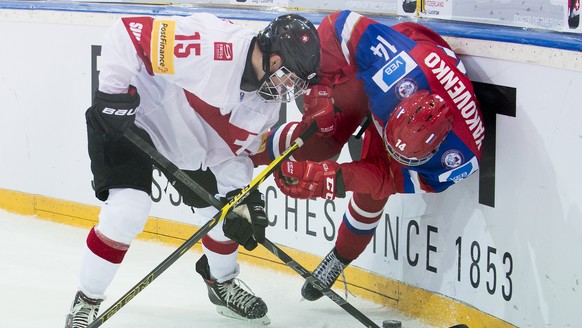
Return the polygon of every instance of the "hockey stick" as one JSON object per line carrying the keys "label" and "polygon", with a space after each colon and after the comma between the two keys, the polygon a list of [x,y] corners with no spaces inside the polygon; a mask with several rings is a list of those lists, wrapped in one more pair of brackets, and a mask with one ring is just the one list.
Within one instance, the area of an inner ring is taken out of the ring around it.
{"label": "hockey stick", "polygon": [[142,139],[137,133],[132,130],[126,131],[125,136],[128,139],[149,156],[160,166],[166,170],[170,176],[171,175],[184,184],[199,196],[211,205],[219,209],[218,213],[180,246],[103,313],[94,320],[87,328],[97,328],[110,318],[182,256],[187,251],[202,238],[223,219],[228,215],[232,215],[230,211],[246,198],[250,192],[258,187],[270,174],[274,172],[283,161],[290,157],[292,153],[303,145],[305,140],[311,136],[316,130],[316,125],[313,124],[305,131],[280,155],[274,160],[238,194],[233,197],[227,204],[224,204],[185,173],[174,164],[162,155],[151,145]]}
{"label": "hockey stick", "polygon": [[263,244],[265,248],[300,275],[308,282],[342,308],[356,319],[369,328],[380,328],[379,326],[353,306],[345,299],[340,296],[329,287],[328,287],[311,273],[280,248],[267,239],[266,238]]}
{"label": "hockey stick", "polygon": [[[302,145],[304,140],[313,134],[315,130],[315,124],[312,124],[284,153],[277,158],[248,185],[240,194],[235,197],[236,202],[232,205],[232,201],[225,205],[203,188],[189,178],[184,172],[180,170],[172,163],[155,149],[132,131],[129,135],[126,132],[126,136],[140,148],[144,151],[164,168],[171,167],[172,174],[175,178],[189,187],[194,192],[213,206],[221,211],[215,216],[220,216],[219,220],[223,218],[227,211],[235,207],[247,195],[249,191],[257,187],[269,175],[275,170],[284,159],[290,157],[291,153],[297,149]],[[320,291],[351,315],[367,327],[376,328],[381,328],[346,300],[340,296],[315,277],[306,269],[294,260],[285,252],[266,238],[263,246],[269,251],[287,265],[297,272]],[[199,232],[204,229],[204,226],[198,231]],[[212,228],[215,224],[204,233]]]}

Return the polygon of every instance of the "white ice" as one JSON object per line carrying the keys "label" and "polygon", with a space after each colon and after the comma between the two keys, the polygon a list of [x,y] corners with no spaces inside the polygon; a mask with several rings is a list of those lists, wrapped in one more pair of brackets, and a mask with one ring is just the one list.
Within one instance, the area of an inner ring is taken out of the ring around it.
{"label": "white ice", "polygon": [[[18,215],[0,210],[0,328],[57,328],[64,327],[65,316],[76,291],[82,246],[88,230],[43,220],[35,217]],[[257,327],[250,324],[223,317],[217,313],[208,299],[205,284],[195,271],[194,264],[201,254],[195,250],[185,254],[140,293],[103,324],[102,328],[190,328]],[[263,298],[269,306],[270,328],[351,328],[365,326],[325,296],[316,302],[304,301],[299,294],[304,280],[300,275],[279,272],[241,262],[241,278],[255,293]],[[102,312],[108,308],[162,261],[174,250],[175,246],[149,241],[135,240],[107,293],[108,297],[101,305]],[[383,320],[394,319],[402,321],[402,328],[426,328],[431,327],[415,319],[407,317],[393,310],[350,295],[348,301],[381,327]],[[342,296],[344,291],[336,290]]]}

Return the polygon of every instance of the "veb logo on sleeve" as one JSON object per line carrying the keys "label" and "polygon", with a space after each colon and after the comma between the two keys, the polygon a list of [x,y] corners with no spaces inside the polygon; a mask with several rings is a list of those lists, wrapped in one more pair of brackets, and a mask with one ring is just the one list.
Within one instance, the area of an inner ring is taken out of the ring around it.
{"label": "veb logo on sleeve", "polygon": [[233,54],[232,43],[220,42],[215,42],[214,45],[214,60],[221,61],[232,61],[233,59]]}
{"label": "veb logo on sleeve", "polygon": [[391,88],[399,81],[414,69],[418,66],[415,61],[407,53],[403,52],[395,57],[391,60],[378,71],[372,78],[375,83],[383,90],[381,91],[387,92]]}

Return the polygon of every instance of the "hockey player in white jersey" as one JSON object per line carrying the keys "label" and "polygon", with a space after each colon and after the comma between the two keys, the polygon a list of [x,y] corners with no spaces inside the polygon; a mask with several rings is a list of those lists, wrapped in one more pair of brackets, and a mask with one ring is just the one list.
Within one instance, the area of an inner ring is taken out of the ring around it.
{"label": "hockey player in white jersey", "polygon": [[[302,93],[319,68],[320,50],[317,32],[312,23],[298,15],[282,15],[258,32],[206,13],[198,13],[185,17],[125,17],[115,23],[105,36],[100,61],[99,88],[96,92],[93,104],[86,112],[89,153],[96,197],[103,201],[98,223],[89,233],[84,247],[78,289],[66,321],[66,328],[84,328],[97,318],[100,304],[132,241],[144,228],[151,207],[152,160],[122,135],[125,131],[135,125],[139,134],[160,152],[204,187],[219,197],[230,198],[252,180],[253,164],[249,157],[260,149],[261,138],[278,119],[280,103],[290,101]],[[209,297],[221,315],[268,324],[267,307],[262,299],[243,289],[236,278],[239,272],[237,261],[238,245],[251,249],[264,240],[268,221],[264,211],[263,195],[256,189],[244,201],[239,212],[245,217],[226,220],[202,239],[204,254],[196,264],[196,269],[207,285]],[[183,197],[183,203],[196,208],[196,213],[211,218],[217,211],[169,175],[170,181]]]}

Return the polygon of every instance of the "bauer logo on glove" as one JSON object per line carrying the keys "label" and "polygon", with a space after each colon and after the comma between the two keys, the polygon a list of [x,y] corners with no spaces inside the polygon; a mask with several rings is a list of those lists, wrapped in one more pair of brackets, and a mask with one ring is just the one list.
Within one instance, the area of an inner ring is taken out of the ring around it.
{"label": "bauer logo on glove", "polygon": [[136,111],[136,109],[117,109],[106,107],[102,110],[102,113],[110,115],[125,116],[125,115],[129,116],[131,115],[135,115]]}
{"label": "bauer logo on glove", "polygon": [[93,105],[85,112],[87,122],[94,131],[106,138],[113,140],[117,140],[121,138],[126,131],[133,126],[137,109],[140,103],[140,98],[136,88],[130,85],[127,93],[119,94],[109,94],[96,90]]}

